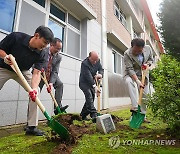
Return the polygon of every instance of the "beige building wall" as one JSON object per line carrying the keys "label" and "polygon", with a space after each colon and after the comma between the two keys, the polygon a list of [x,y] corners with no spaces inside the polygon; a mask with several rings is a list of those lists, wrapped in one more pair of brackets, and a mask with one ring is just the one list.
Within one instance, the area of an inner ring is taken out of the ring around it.
{"label": "beige building wall", "polygon": [[117,18],[114,14],[114,0],[108,0],[106,1],[107,3],[107,7],[106,5],[107,9],[107,32],[111,32],[113,31],[123,40],[125,44],[130,45],[131,38],[130,33],[122,24]]}
{"label": "beige building wall", "polygon": [[97,15],[97,19],[96,19],[99,24],[103,23],[102,22],[101,17],[102,19],[101,6],[101,0],[84,0],[82,1],[86,2],[87,5],[90,6]]}

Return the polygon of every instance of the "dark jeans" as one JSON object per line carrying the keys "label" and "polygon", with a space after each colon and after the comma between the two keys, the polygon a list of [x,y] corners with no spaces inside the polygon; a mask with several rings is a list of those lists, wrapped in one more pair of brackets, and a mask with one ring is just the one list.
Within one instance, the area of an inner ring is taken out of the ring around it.
{"label": "dark jeans", "polygon": [[[63,90],[63,84],[59,78],[57,78],[54,84],[53,85],[53,86],[55,90],[55,98],[57,102],[59,107],[62,107],[61,100],[62,100]],[[39,86],[40,87],[40,91],[41,91],[44,85],[44,81],[41,79]],[[55,109],[55,106],[54,107]]]}
{"label": "dark jeans", "polygon": [[86,86],[80,86],[80,88],[83,92],[85,96],[85,103],[83,107],[80,115],[83,117],[86,117],[89,113],[91,117],[91,118],[95,118],[97,116],[97,112],[95,107],[94,106],[95,91],[94,88],[90,88]]}

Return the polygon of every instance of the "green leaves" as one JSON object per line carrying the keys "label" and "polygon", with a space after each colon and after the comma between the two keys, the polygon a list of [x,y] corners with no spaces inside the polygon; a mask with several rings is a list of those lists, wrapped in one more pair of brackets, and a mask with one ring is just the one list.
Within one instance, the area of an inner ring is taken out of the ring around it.
{"label": "green leaves", "polygon": [[170,128],[175,128],[173,127],[179,123],[180,123],[180,73],[180,62],[179,62],[170,56],[166,55],[163,55],[161,59],[162,60],[158,62],[157,66],[151,73],[153,80],[152,82],[155,89],[155,91],[151,97],[149,97],[148,102],[149,102],[149,106],[152,110],[154,114],[154,116],[159,117],[165,122],[169,125]]}

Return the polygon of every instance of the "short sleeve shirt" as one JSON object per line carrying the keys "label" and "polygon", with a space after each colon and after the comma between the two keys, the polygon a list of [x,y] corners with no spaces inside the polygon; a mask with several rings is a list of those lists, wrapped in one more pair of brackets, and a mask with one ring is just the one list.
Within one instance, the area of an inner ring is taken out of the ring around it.
{"label": "short sleeve shirt", "polygon": [[[11,54],[14,56],[17,63],[21,71],[28,70],[34,65],[34,68],[41,70],[45,61],[44,53],[43,49],[42,51],[35,49],[30,48],[29,46],[29,42],[32,37],[32,36],[29,35],[24,33],[18,32],[13,32],[5,37],[0,43],[0,49],[5,51],[7,54]],[[8,69],[8,70],[12,71],[11,67],[9,65],[5,64],[3,59],[1,57],[0,59],[0,67]]]}

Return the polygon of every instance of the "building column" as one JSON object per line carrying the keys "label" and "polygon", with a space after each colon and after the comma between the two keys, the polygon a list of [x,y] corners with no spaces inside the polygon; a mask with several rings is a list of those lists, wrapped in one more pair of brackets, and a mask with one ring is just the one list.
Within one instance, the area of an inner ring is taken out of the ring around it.
{"label": "building column", "polygon": [[107,50],[107,25],[106,8],[106,0],[101,0],[101,4],[102,20],[101,37],[102,45],[101,43],[102,53],[102,63],[104,70],[103,84],[102,99],[102,108],[105,109],[109,108],[109,94],[108,77],[108,71]]}

